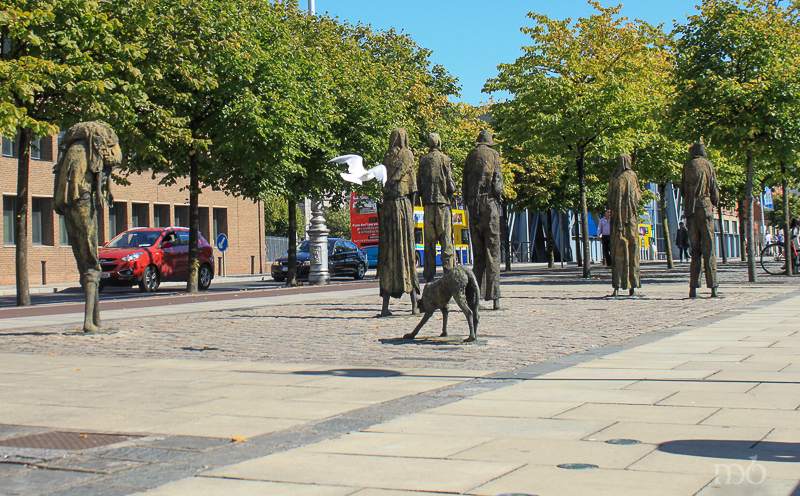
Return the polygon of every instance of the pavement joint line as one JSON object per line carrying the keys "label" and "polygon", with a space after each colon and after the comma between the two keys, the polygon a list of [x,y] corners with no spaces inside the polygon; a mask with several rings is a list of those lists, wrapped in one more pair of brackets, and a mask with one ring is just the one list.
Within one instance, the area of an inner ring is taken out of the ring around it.
{"label": "pavement joint line", "polygon": [[[328,418],[310,422],[299,426],[251,438],[247,442],[226,444],[218,448],[203,452],[189,452],[166,461],[151,463],[115,473],[99,479],[95,478],[72,485],[69,489],[79,491],[99,482],[120,489],[131,488],[131,493],[139,491],[142,487],[153,488],[170,482],[197,475],[204,470],[233,464],[318,443],[326,440],[335,438],[404,416],[418,413],[526,380],[534,380],[543,374],[567,368],[618,352],[654,342],[679,333],[723,320],[732,316],[729,310],[690,322],[691,326],[684,323],[674,328],[666,328],[666,332],[648,332],[627,340],[573,354],[554,358],[537,364],[525,366],[508,372],[502,372],[368,406]],[[771,297],[743,308],[749,311],[775,304],[800,295],[800,289]],[[563,363],[557,361],[577,354],[575,362]],[[752,382],[748,381],[712,381],[717,382]],[[136,484],[127,483],[132,478],[136,479]],[[718,410],[704,420],[716,414]]]}

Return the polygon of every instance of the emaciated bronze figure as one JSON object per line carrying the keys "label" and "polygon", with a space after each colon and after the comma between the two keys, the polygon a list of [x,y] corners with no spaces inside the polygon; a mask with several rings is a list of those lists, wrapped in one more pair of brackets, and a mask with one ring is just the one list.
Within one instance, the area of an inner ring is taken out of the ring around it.
{"label": "emaciated bronze figure", "polygon": [[58,157],[53,171],[55,175],[54,188],[54,211],[64,216],[67,231],[80,274],[81,284],[85,293],[85,316],[83,332],[88,333],[102,332],[99,311],[98,287],[102,271],[98,256],[97,210],[102,207],[104,183],[106,187],[109,206],[113,201],[110,191],[111,173],[113,168],[121,163],[121,152],[117,135],[107,124],[96,122],[82,122],[71,127],[65,134],[59,147]]}
{"label": "emaciated bronze figure", "polygon": [[417,192],[416,176],[413,153],[409,147],[407,132],[403,129],[394,129],[390,136],[389,148],[382,163],[386,166],[387,180],[383,188],[383,200],[379,212],[379,243],[378,268],[380,283],[380,293],[383,298],[383,307],[380,316],[390,316],[389,306],[389,298],[399,298],[405,293],[411,293],[412,311],[413,315],[418,315],[417,296],[420,291],[419,281],[416,270],[413,213],[413,197]]}
{"label": "emaciated bronze figure", "polygon": [[500,309],[500,294],[499,284],[500,268],[500,231],[501,197],[503,190],[503,178],[499,154],[490,147],[495,145],[490,130],[482,130],[479,135],[475,148],[468,154],[463,173],[463,195],[468,208],[470,234],[474,258],[473,271],[482,289],[482,294],[485,301],[493,300],[495,309]]}
{"label": "emaciated bronze figure", "polygon": [[701,257],[705,267],[705,275],[707,287],[712,289],[711,297],[717,297],[717,270],[714,235],[715,231],[714,209],[719,203],[719,190],[715,173],[713,163],[706,159],[707,154],[703,142],[697,142],[688,149],[692,158],[683,167],[681,183],[681,192],[688,233],[690,240],[691,255],[690,276],[690,298],[696,297],[696,289],[700,287]]}
{"label": "emaciated bronze figure", "polygon": [[617,166],[610,178],[607,195],[608,205],[611,212],[611,247],[613,296],[618,296],[619,288],[628,289],[631,296],[635,295],[635,289],[640,287],[639,252],[638,207],[641,200],[641,193],[637,175],[631,168],[632,158],[627,154],[620,154],[617,159]]}
{"label": "emaciated bronze figure", "polygon": [[419,164],[418,183],[422,202],[424,209],[424,268],[423,272],[426,282],[432,282],[436,275],[436,244],[441,246],[441,259],[444,273],[453,268],[454,264],[454,248],[452,234],[452,214],[451,205],[455,191],[455,185],[453,181],[451,169],[451,159],[441,151],[441,137],[436,133],[429,133],[427,140],[427,144],[430,148],[429,152],[420,158]]}

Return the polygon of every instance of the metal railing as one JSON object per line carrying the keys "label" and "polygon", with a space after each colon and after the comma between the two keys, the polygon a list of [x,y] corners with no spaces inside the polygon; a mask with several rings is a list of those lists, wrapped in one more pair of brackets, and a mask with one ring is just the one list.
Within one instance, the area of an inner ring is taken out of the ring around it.
{"label": "metal railing", "polygon": [[283,237],[265,236],[265,259],[268,266],[277,258],[287,253],[288,249],[288,237]]}

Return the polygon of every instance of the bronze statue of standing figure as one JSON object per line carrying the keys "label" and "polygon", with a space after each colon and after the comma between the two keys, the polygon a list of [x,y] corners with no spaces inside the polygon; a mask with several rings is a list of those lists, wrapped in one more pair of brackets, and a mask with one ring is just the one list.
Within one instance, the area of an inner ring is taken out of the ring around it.
{"label": "bronze statue of standing figure", "polygon": [[463,195],[468,208],[470,235],[474,258],[473,271],[481,287],[482,296],[485,301],[493,300],[495,310],[500,308],[500,291],[499,287],[500,265],[500,232],[501,198],[503,190],[503,178],[499,153],[491,148],[495,144],[490,130],[482,130],[476,142],[476,147],[468,154],[463,173]]}
{"label": "bronze statue of standing figure", "polygon": [[712,290],[711,297],[717,297],[717,269],[715,249],[715,228],[714,209],[719,203],[719,190],[713,163],[706,159],[707,154],[703,142],[697,142],[688,149],[692,158],[683,167],[681,183],[681,192],[688,233],[690,240],[691,255],[690,276],[690,298],[696,298],[696,289],[700,287],[701,279],[701,258],[705,268],[706,286]]}
{"label": "bronze statue of standing figure", "polygon": [[83,333],[96,333],[102,331],[99,309],[99,284],[102,271],[98,256],[97,212],[103,205],[103,189],[105,185],[109,206],[113,201],[110,190],[112,168],[121,164],[121,151],[117,135],[107,124],[96,122],[82,122],[71,127],[65,134],[59,146],[58,157],[54,170],[54,211],[64,216],[67,231],[80,274],[81,284],[85,293],[85,315]]}
{"label": "bronze statue of standing figure", "polygon": [[454,247],[452,233],[452,213],[451,206],[456,188],[452,176],[450,158],[441,151],[441,139],[438,133],[430,133],[427,138],[427,144],[430,148],[429,152],[420,158],[417,184],[419,185],[421,199],[424,209],[424,267],[423,274],[426,282],[432,282],[436,275],[436,244],[441,246],[441,262],[445,273],[454,267]]}
{"label": "bronze statue of standing figure", "polygon": [[613,296],[618,296],[620,288],[629,290],[629,295],[635,295],[635,289],[641,287],[640,278],[639,255],[638,207],[641,200],[641,193],[637,175],[631,168],[632,160],[630,154],[620,154],[617,159],[617,167],[610,177],[607,195],[608,205],[610,210],[612,275]]}
{"label": "bronze statue of standing figure", "polygon": [[383,160],[388,178],[383,188],[383,199],[379,211],[379,239],[378,270],[380,282],[380,294],[383,299],[382,317],[392,315],[388,307],[390,298],[399,298],[405,293],[411,293],[412,314],[418,315],[417,298],[420,292],[419,280],[416,269],[413,211],[413,198],[417,192],[415,167],[413,153],[409,147],[407,132],[403,129],[394,129],[390,136],[389,148]]}

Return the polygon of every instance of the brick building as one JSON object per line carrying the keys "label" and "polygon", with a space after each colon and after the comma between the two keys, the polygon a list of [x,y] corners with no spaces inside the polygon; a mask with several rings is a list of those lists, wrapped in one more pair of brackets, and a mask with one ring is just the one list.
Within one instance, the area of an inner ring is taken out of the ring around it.
{"label": "brick building", "polygon": [[[30,197],[28,207],[28,259],[29,281],[32,286],[40,283],[44,261],[47,283],[77,282],[79,277],[75,261],[68,241],[63,219],[53,211],[53,168],[57,153],[57,137],[42,138],[31,151],[29,185]],[[117,234],[134,227],[188,226],[189,210],[188,179],[173,186],[159,185],[160,174],[154,180],[149,174],[128,176],[129,186],[112,185],[115,202],[113,207],[104,206],[99,218],[98,230],[101,244],[111,239]],[[213,246],[218,233],[225,233],[230,240],[225,255],[225,267],[227,275],[258,273],[263,272],[263,228],[261,202],[253,202],[204,188],[200,196],[200,232]],[[2,137],[2,155],[0,159],[0,192],[2,196],[3,215],[0,223],[3,239],[0,249],[0,284],[15,284],[14,216],[17,185],[17,151],[14,141]],[[217,266],[222,253],[214,247]]]}

